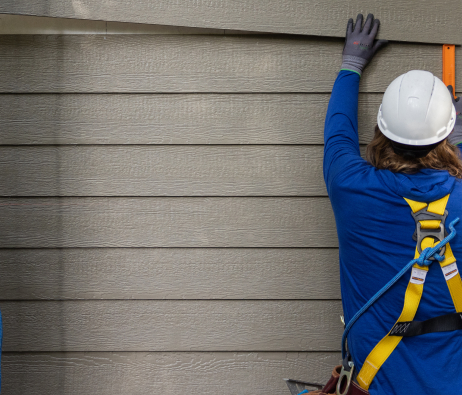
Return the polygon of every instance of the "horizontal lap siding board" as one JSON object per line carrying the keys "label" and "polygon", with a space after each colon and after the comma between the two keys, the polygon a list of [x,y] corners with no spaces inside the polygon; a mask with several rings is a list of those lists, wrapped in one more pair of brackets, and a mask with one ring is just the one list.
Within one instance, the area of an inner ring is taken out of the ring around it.
{"label": "horizontal lap siding board", "polygon": [[[0,95],[0,144],[323,144],[323,127],[330,94],[190,94],[14,94]],[[367,143],[371,139],[378,109],[382,98],[382,94],[361,94],[359,108],[359,130],[361,143]]]}
{"label": "horizontal lap siding board", "polygon": [[2,312],[4,333],[3,350],[19,352],[32,351],[40,352],[55,351],[339,351],[343,326],[339,318],[342,313],[341,302],[328,300],[288,301],[275,300],[255,301],[228,300],[186,301],[173,300],[157,301],[129,300],[109,300],[105,301],[48,301],[0,302],[0,308]]}
{"label": "horizontal lap siding board", "polygon": [[327,196],[322,170],[323,147],[318,146],[137,146],[128,146],[26,147],[0,147],[0,196]]}
{"label": "horizontal lap siding board", "polygon": [[120,248],[85,248],[81,249],[0,249],[0,300],[69,299],[340,299],[338,249],[314,249],[266,248],[262,249],[168,248],[138,248],[134,249]]}
{"label": "horizontal lap siding board", "polygon": [[70,18],[128,22],[210,28],[247,30],[344,37],[347,18],[356,17],[357,12],[372,12],[382,20],[381,37],[391,40],[462,44],[462,40],[456,29],[449,29],[448,26],[459,26],[460,20],[461,4],[459,0],[446,0],[443,6],[428,0],[419,1],[377,0],[368,1],[366,8],[362,0],[330,0],[328,6],[313,0],[236,0],[191,1],[151,0],[147,1],[133,0],[128,1],[62,0],[1,0],[0,13],[5,13]]}
{"label": "horizontal lap siding board", "polygon": [[0,232],[0,248],[64,247],[338,247],[334,218],[328,198],[321,198],[219,197],[110,198],[0,198],[0,217],[4,220]]}
{"label": "horizontal lap siding board", "polygon": [[[330,94],[302,94],[105,94],[0,94],[0,144],[16,145],[69,144],[143,144],[148,145],[207,144],[323,144],[323,131],[326,112]],[[359,142],[366,145],[372,139],[378,111],[383,94],[359,94]]]}
{"label": "horizontal lap siding board", "polygon": [[288,389],[282,378],[293,378],[315,382],[326,382],[334,366],[340,363],[341,357],[339,353],[269,352],[247,353],[227,352],[149,353],[125,353],[110,352],[106,353],[7,353],[2,356],[2,389],[5,394],[47,395],[52,394],[80,395],[85,394],[112,395],[143,395],[148,394],[177,395],[180,390],[192,395],[252,395],[257,393],[272,395],[288,395]]}
{"label": "horizontal lap siding board", "polygon": [[[195,93],[206,92],[210,93],[307,92],[330,92],[341,63],[342,40],[306,38],[288,38],[264,36],[151,35],[114,35],[110,36],[0,36],[0,45],[2,78],[0,82],[0,92],[17,93],[47,92],[51,93],[94,92]],[[360,90],[364,92],[383,92],[392,79],[411,69],[423,69],[431,71],[436,75],[442,75],[441,45],[393,44],[386,48],[374,59],[363,77]],[[461,53],[458,48],[458,60]]]}
{"label": "horizontal lap siding board", "polygon": [[[110,34],[242,34],[242,31],[225,30],[221,29],[215,29],[159,25],[101,21],[76,19],[54,18],[0,13],[0,34],[47,34],[51,35],[96,34],[101,34],[105,35]],[[246,34],[263,34],[256,32],[246,32]]]}
{"label": "horizontal lap siding board", "polygon": [[[16,145],[69,144],[138,144],[142,145],[229,144],[323,144],[323,131],[326,112],[330,94],[302,94],[103,94],[0,94],[0,144]],[[359,142],[366,145],[372,139],[378,111],[383,94],[359,94]]]}

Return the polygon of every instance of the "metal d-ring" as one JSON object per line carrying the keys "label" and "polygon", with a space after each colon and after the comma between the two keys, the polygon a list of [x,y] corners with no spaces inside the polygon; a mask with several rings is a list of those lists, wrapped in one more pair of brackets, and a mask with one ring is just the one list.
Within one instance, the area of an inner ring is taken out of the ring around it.
{"label": "metal d-ring", "polygon": [[[354,370],[354,363],[350,361],[348,364],[350,369],[346,370],[343,365],[342,367],[339,378],[337,384],[336,391],[336,395],[347,395],[349,391],[353,374]],[[342,383],[345,377],[347,381],[345,388],[343,392],[341,392],[342,384]]]}

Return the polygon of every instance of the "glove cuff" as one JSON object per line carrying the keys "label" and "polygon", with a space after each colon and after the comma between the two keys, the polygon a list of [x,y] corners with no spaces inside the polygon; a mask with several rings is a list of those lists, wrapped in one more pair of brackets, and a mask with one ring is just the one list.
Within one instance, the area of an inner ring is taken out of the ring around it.
{"label": "glove cuff", "polygon": [[341,66],[341,70],[345,69],[353,71],[357,73],[361,76],[362,72],[366,66],[368,62],[367,60],[359,57],[348,55],[344,55],[343,58],[343,62]]}

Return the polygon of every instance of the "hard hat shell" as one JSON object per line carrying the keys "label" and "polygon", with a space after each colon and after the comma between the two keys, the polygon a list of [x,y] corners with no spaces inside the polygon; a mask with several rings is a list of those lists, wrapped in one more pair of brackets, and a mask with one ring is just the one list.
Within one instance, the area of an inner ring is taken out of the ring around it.
{"label": "hard hat shell", "polygon": [[434,144],[443,140],[452,132],[456,118],[456,111],[453,104],[451,95],[443,82],[428,71],[413,70],[396,78],[387,88],[378,112],[377,121],[379,128],[384,135],[393,141],[404,144],[418,146]]}

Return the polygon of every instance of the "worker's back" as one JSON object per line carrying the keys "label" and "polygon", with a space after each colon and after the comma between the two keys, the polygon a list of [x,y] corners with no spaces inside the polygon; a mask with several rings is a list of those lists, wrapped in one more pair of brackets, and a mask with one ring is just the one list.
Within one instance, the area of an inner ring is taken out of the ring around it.
{"label": "worker's back", "polygon": [[[450,197],[447,205],[448,215],[446,226],[456,217],[462,218],[462,183],[449,175],[446,171],[425,170],[413,175],[395,174],[385,170],[377,170],[366,164],[351,169],[332,182],[329,192],[335,214],[338,229],[343,307],[347,321],[414,256],[416,244],[412,237],[415,229],[415,223],[409,206],[403,197],[422,202],[432,202],[450,193]],[[421,336],[404,338],[385,363],[375,378],[369,390],[371,394],[403,394],[422,393],[448,394],[455,390],[454,383],[458,381],[458,388],[462,388],[462,359],[460,353],[462,346],[462,337],[459,331],[426,334]],[[405,291],[411,274],[405,276],[387,293],[356,323],[351,331],[348,344],[357,366],[362,366],[368,354],[392,328],[402,311]],[[415,320],[420,321],[455,312],[454,305],[440,266],[437,262],[431,266],[426,278],[423,295]],[[454,255],[462,260],[462,239],[460,233],[450,242]]]}
{"label": "worker's back", "polygon": [[[450,194],[447,206],[446,228],[455,217],[462,217],[462,182],[443,170],[424,169],[414,174],[394,173],[388,170],[378,170],[360,157],[357,133],[357,94],[359,79],[357,74],[347,71],[341,71],[334,87],[326,121],[325,140],[324,176],[336,219],[340,250],[340,268],[343,306],[346,322],[379,290],[393,278],[414,256],[416,244],[412,237],[416,226],[410,206],[404,198],[429,203]],[[462,347],[461,331],[450,331],[403,338],[378,372],[369,388],[371,395],[447,394],[459,391],[462,386],[462,357],[460,351]],[[348,346],[356,366],[359,370],[369,353],[391,329],[398,319],[403,308],[405,291],[410,279],[410,272],[400,280],[363,315],[353,327],[348,338]],[[454,305],[440,266],[437,262],[431,266],[426,278],[422,298],[414,320],[420,321],[455,312]],[[462,222],[455,226],[459,233],[450,243],[455,256],[462,262]]]}

